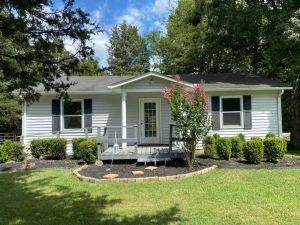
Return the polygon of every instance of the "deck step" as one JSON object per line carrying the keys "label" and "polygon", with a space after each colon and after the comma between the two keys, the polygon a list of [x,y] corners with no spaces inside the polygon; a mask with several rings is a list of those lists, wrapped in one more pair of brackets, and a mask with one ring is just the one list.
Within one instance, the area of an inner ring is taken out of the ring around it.
{"label": "deck step", "polygon": [[158,158],[147,157],[143,158],[139,158],[138,157],[137,162],[158,162],[171,161],[171,158],[170,157],[162,158]]}

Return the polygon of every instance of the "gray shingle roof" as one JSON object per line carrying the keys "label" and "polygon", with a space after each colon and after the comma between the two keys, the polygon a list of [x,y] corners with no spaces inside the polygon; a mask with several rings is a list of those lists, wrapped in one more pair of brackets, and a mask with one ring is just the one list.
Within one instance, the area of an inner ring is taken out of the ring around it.
{"label": "gray shingle roof", "polygon": [[[199,83],[201,80],[205,80],[205,90],[218,90],[222,89],[226,90],[228,89],[232,90],[237,89],[252,89],[257,88],[261,89],[278,88],[283,88],[288,89],[289,85],[278,81],[254,75],[239,73],[214,73],[205,75],[193,74],[185,74],[181,75],[181,80],[188,83],[195,84]],[[109,92],[112,90],[107,86],[115,84],[119,84],[127,80],[135,79],[135,76],[70,76],[69,81],[77,83],[69,88],[68,92]],[[45,92],[42,84],[35,89],[39,92]],[[175,75],[165,75],[171,78],[175,79]],[[66,77],[61,80],[66,81]],[[48,93],[52,93],[55,91],[51,91]]]}
{"label": "gray shingle roof", "polygon": [[[196,74],[185,74],[181,75],[181,79],[186,82],[195,84],[200,82],[201,80],[205,80],[205,88],[210,90],[217,89],[222,89],[247,88],[251,89],[252,88],[266,88],[283,87],[287,88],[289,85],[281,82],[260,76],[243,73],[212,73],[207,75],[201,74],[202,75]],[[168,75],[174,78],[176,75]]]}
{"label": "gray shingle roof", "polygon": [[[71,86],[68,90],[68,92],[101,92],[112,91],[107,86],[111,85],[111,84],[129,79],[133,77],[134,76],[70,76],[68,81],[67,80],[66,78],[62,78],[61,80],[65,82],[74,82],[76,84]],[[40,85],[35,89],[39,92],[44,92],[44,89],[42,85]],[[50,91],[49,93],[54,93],[54,91]]]}

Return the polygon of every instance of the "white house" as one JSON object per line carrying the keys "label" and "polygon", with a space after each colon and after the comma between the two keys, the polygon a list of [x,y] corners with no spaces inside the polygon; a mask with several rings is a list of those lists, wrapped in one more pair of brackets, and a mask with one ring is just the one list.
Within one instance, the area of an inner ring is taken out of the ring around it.
{"label": "white house", "polygon": [[[162,97],[161,91],[165,87],[169,86],[171,82],[177,82],[174,75],[163,75],[151,72],[140,76],[76,76],[70,77],[70,81],[77,83],[67,91],[72,99],[71,103],[56,98],[57,94],[53,92],[45,92],[42,86],[36,88],[42,95],[39,101],[31,105],[23,104],[23,127],[22,131],[23,141],[27,143],[36,138],[53,137],[59,136],[68,139],[68,153],[72,152],[71,139],[75,137],[98,136],[107,128],[108,145],[112,145],[116,141],[115,136],[122,149],[126,149],[130,144],[130,140],[136,136],[138,145],[149,145],[156,146],[169,144],[169,132],[172,121],[168,104]],[[258,76],[238,73],[228,73],[226,74],[215,74],[201,75],[189,74],[181,75],[181,82],[190,89],[202,79],[206,82],[205,89],[211,101],[211,112],[216,120],[210,133],[218,133],[222,136],[233,136],[243,133],[248,140],[253,136],[265,137],[268,132],[273,132],[278,136],[282,136],[281,96],[285,90],[291,89],[288,85]],[[201,147],[201,141],[198,146]]]}

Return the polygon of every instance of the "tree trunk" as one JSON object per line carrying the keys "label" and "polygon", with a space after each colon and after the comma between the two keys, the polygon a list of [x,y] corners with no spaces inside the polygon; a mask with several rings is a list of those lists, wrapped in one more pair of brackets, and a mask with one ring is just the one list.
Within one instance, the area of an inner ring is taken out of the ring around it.
{"label": "tree trunk", "polygon": [[300,95],[297,91],[297,90],[292,91],[294,92],[291,97],[291,117],[292,115],[291,124],[291,142],[293,147],[300,150]]}
{"label": "tree trunk", "polygon": [[292,91],[290,106],[291,114],[291,143],[293,147],[300,150],[300,90],[299,83],[298,85],[296,81]]}
{"label": "tree trunk", "polygon": [[185,146],[185,158],[186,160],[188,168],[189,166],[190,171],[193,167],[195,159],[195,153],[196,141],[194,139],[186,141]]}

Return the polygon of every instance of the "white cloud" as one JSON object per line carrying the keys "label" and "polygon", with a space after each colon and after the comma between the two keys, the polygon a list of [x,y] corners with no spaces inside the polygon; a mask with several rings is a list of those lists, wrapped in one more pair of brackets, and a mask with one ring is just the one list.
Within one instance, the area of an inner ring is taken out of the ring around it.
{"label": "white cloud", "polygon": [[74,54],[76,53],[78,48],[76,47],[78,47],[78,43],[77,43],[72,40],[68,38],[67,37],[64,41],[64,43],[66,50]]}
{"label": "white cloud", "polygon": [[125,10],[124,14],[116,18],[116,20],[117,24],[121,23],[125,21],[127,24],[131,24],[136,26],[140,29],[144,28],[143,27],[143,21],[142,23],[143,16],[144,16],[142,11],[138,9],[133,7],[130,7]]}
{"label": "white cloud", "polygon": [[97,9],[91,12],[93,13],[91,14],[92,18],[98,22],[100,21],[98,20],[101,20],[103,16],[102,11],[101,9]]}
{"label": "white cloud", "polygon": [[105,32],[104,32],[93,36],[91,41],[90,46],[93,46],[93,48],[95,52],[95,57],[99,60],[100,66],[107,66],[106,57],[107,59],[107,47],[109,40],[109,35]]}
{"label": "white cloud", "polygon": [[[103,67],[107,66],[106,57],[107,59],[107,47],[109,40],[109,35],[105,32],[104,32],[92,36],[90,41],[86,44],[94,49],[95,55],[94,53],[95,58],[99,61],[100,66]],[[74,42],[70,39],[65,39],[64,42],[66,50],[70,51],[72,53],[76,53],[78,49],[78,42]]]}
{"label": "white cloud", "polygon": [[177,0],[155,0],[155,1],[152,7],[151,12],[157,15],[164,15],[168,14],[171,10],[177,6],[178,2]]}

